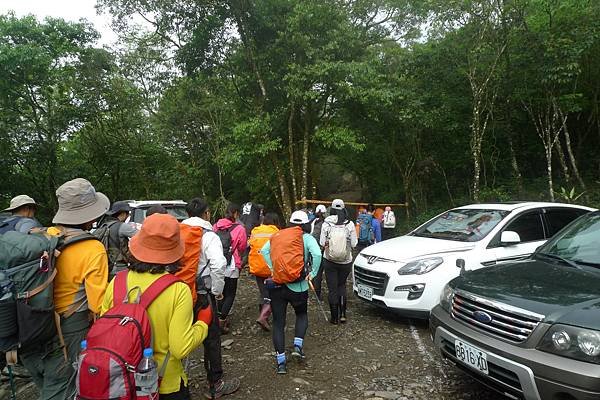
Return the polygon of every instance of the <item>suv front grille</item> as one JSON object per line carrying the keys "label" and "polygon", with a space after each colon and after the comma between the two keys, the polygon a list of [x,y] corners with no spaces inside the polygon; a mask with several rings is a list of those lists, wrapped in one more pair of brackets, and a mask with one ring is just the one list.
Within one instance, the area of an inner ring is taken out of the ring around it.
{"label": "suv front grille", "polygon": [[387,274],[380,272],[368,270],[362,267],[354,266],[354,273],[355,283],[365,285],[373,288],[373,292],[375,295],[384,296],[388,281],[388,277]]}
{"label": "suv front grille", "polygon": [[[452,315],[455,319],[506,340],[514,342],[522,342],[526,340],[544,317],[543,315],[538,314],[504,304],[484,299],[462,291],[456,290],[453,297],[452,304]],[[485,319],[477,319],[481,315],[487,315]]]}

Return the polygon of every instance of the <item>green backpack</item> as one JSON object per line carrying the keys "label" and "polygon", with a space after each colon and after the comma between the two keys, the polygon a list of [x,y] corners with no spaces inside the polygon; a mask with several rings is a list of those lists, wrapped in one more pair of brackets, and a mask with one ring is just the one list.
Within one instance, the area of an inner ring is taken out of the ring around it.
{"label": "green backpack", "polygon": [[6,352],[20,348],[25,349],[36,344],[45,343],[57,334],[55,322],[53,284],[56,275],[55,262],[57,256],[67,245],[84,240],[96,239],[93,235],[81,230],[75,230],[67,235],[57,236],[51,236],[44,233],[32,233],[28,234],[12,231],[0,235],[0,351]]}

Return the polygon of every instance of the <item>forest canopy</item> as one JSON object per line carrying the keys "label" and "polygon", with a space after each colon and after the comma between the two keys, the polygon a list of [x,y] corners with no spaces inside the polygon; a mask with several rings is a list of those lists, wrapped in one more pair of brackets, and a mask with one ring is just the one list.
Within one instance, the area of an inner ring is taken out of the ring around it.
{"label": "forest canopy", "polygon": [[257,201],[288,216],[298,199],[342,196],[350,200],[407,203],[410,217],[473,201],[548,200],[600,205],[600,157],[600,2],[592,0],[239,0],[228,1],[98,0],[98,10],[110,14],[120,40],[111,47],[98,46],[99,33],[86,21],[75,23],[53,18],[17,17],[11,13],[0,16],[0,196],[3,204],[16,194],[27,193],[44,206],[42,213],[50,216],[56,207],[54,191],[63,181],[82,175],[113,200],[206,197],[215,205],[229,201]]}

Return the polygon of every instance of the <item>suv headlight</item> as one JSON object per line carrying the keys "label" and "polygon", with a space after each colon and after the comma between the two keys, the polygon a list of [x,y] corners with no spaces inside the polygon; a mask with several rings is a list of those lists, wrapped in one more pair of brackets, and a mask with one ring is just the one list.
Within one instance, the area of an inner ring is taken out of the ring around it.
{"label": "suv headlight", "polygon": [[431,271],[436,268],[443,263],[443,259],[440,257],[434,257],[413,261],[408,263],[399,269],[398,272],[399,275],[412,275],[414,274],[419,275],[427,273]]}
{"label": "suv headlight", "polygon": [[454,295],[454,290],[451,288],[449,284],[446,284],[441,294],[439,302],[442,308],[448,312],[450,312],[452,304],[452,300]]}
{"label": "suv headlight", "polygon": [[598,364],[600,364],[600,331],[588,329],[565,325],[556,324],[551,327],[545,335],[536,349],[543,351],[578,360]]}

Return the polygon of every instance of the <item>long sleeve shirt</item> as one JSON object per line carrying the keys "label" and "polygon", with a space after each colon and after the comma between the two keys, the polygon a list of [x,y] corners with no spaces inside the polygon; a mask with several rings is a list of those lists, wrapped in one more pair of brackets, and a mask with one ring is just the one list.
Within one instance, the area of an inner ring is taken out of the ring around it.
{"label": "long sleeve shirt", "polygon": [[[56,311],[60,314],[70,311],[71,306],[78,304],[76,312],[89,310],[95,313],[99,312],[108,281],[108,259],[106,251],[101,242],[97,240],[85,240],[68,245],[56,260],[57,275],[54,281],[54,298]],[[69,230],[61,227],[50,227],[47,232],[51,235],[58,235]]]}
{"label": "long sleeve shirt", "polygon": [[[313,236],[304,232],[303,236],[304,252],[304,260],[305,264],[312,262],[312,267],[310,273],[311,280],[315,278],[321,265],[321,261],[322,257],[319,245]],[[269,240],[262,248],[261,252],[270,270],[273,271],[273,267],[271,257],[271,245]],[[304,280],[303,281],[285,284],[289,289],[295,292],[303,292],[309,289],[308,283]]]}
{"label": "long sleeve shirt", "polygon": [[[167,394],[177,392],[180,388],[181,379],[187,386],[188,380],[181,361],[203,342],[207,335],[208,329],[207,325],[201,321],[194,322],[192,297],[189,287],[184,282],[177,282],[165,289],[147,309],[152,329],[154,357],[160,369],[168,351],[170,351],[170,357],[159,390],[160,394]],[[160,274],[142,273],[130,271],[127,277],[127,288],[139,287],[143,293],[152,283],[166,273]],[[100,314],[106,313],[113,305],[114,279],[107,288]],[[134,291],[130,294],[130,300],[134,299],[138,292]]]}
{"label": "long sleeve shirt", "polygon": [[193,226],[197,226],[203,228],[204,232],[202,236],[201,249],[197,273],[202,276],[206,288],[210,288],[212,294],[216,296],[221,295],[223,291],[226,263],[226,259],[223,253],[223,249],[221,241],[217,235],[212,230],[212,226],[209,222],[198,217],[192,217],[182,221],[182,224]]}

